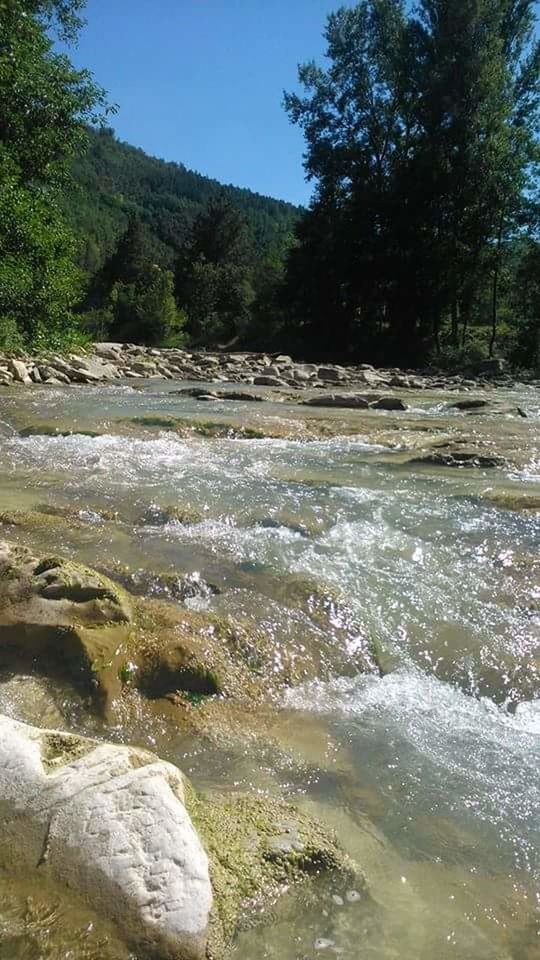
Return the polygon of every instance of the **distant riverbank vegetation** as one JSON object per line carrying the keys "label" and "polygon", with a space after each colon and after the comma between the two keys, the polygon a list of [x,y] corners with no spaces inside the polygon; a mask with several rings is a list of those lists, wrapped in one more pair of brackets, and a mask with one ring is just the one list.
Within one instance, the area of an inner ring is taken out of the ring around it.
{"label": "distant riverbank vegetation", "polygon": [[58,53],[54,39],[75,40],[85,0],[0,0],[0,348],[15,350],[38,345],[60,349],[92,339],[126,340],[150,344],[285,350],[306,357],[386,363],[452,365],[502,354],[517,366],[534,367],[540,364],[540,252],[537,186],[539,152],[540,57],[533,0],[421,0],[412,8],[399,0],[367,0],[332,14],[326,24],[327,57],[321,66],[311,62],[300,66],[298,90],[284,95],[284,108],[306,136],[305,170],[315,189],[308,210],[217,182],[118,141],[111,128],[106,94],[87,71],[75,70],[67,55]]}

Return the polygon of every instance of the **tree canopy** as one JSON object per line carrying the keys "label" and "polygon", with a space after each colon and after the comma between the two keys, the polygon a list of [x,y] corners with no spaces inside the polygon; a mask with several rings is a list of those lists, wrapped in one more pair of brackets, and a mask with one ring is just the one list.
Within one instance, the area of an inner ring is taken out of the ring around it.
{"label": "tree canopy", "polygon": [[[365,0],[351,9],[342,8],[328,18],[326,29],[328,67],[306,63],[298,70],[303,93],[285,94],[285,106],[292,121],[302,127],[306,140],[306,175],[315,182],[315,198],[299,229],[289,265],[289,290],[297,292],[296,313],[324,345],[339,337],[339,348],[368,349],[380,354],[421,356],[430,343],[439,348],[442,336],[457,344],[459,321],[465,339],[487,283],[496,285],[504,244],[524,230],[535,231],[533,195],[538,159],[539,76],[540,54],[534,35],[534,3],[530,0],[421,0],[411,13],[401,0]],[[325,276],[314,285],[308,278]]]}

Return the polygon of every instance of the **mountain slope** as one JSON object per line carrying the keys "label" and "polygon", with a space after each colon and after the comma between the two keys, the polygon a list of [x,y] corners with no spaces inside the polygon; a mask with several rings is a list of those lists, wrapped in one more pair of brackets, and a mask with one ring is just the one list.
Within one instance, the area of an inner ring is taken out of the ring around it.
{"label": "mountain slope", "polygon": [[155,247],[155,258],[165,266],[170,266],[185,242],[194,219],[205,207],[209,199],[219,193],[224,193],[244,215],[249,225],[254,251],[258,257],[274,250],[280,250],[300,214],[300,208],[244,189],[228,186],[189,170],[181,164],[171,163],[149,156],[142,150],[116,140],[113,131],[106,129],[102,131],[90,131],[90,149],[73,165],[74,182],[67,191],[63,203],[67,219],[81,240],[81,265],[92,275],[111,252],[132,215],[140,217],[149,227]]}

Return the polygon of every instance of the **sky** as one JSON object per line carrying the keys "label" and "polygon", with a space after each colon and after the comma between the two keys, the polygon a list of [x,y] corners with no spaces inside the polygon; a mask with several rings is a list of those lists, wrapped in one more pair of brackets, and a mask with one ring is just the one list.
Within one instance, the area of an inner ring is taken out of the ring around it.
{"label": "sky", "polygon": [[305,181],[302,163],[304,145],[301,130],[291,125],[281,105],[283,90],[296,89],[298,63],[314,58],[320,60],[324,52],[323,30],[327,14],[341,5],[344,0],[88,0],[86,14],[87,24],[70,56],[76,65],[89,68],[120,109],[110,122],[118,137],[156,156],[179,163],[215,179],[296,203],[307,203],[312,189]]}

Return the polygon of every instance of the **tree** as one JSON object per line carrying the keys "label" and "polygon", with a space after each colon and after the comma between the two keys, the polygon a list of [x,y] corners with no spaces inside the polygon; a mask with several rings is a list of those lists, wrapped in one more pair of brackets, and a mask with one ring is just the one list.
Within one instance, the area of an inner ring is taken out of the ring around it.
{"label": "tree", "polygon": [[112,318],[110,333],[115,339],[155,344],[180,345],[183,341],[184,316],[177,308],[174,296],[174,286],[172,272],[161,269],[157,264],[144,263],[136,277],[129,281],[118,281],[113,285],[110,296],[110,303]]}
{"label": "tree", "polygon": [[203,213],[198,216],[194,224],[191,241],[179,257],[176,272],[176,291],[178,302],[187,313],[189,334],[195,343],[228,342],[242,335],[247,329],[250,318],[250,307],[254,298],[249,238],[246,221],[227,199],[221,196],[211,200]]}
{"label": "tree", "polygon": [[2,264],[0,271],[0,315],[11,329],[14,324],[24,339],[34,339],[39,332],[46,331],[50,343],[64,339],[70,324],[70,309],[79,294],[80,278],[74,266],[74,242],[63,222],[57,201],[59,188],[66,175],[71,159],[84,143],[86,123],[91,122],[104,105],[104,94],[93,82],[87,71],[76,71],[66,56],[55,53],[47,29],[55,25],[64,37],[73,37],[79,23],[80,0],[0,0],[0,244]]}
{"label": "tree", "polygon": [[[296,312],[300,322],[307,317],[312,332],[326,347],[366,349],[411,362],[421,357],[434,342],[438,350],[449,320],[451,338],[456,342],[460,314],[464,342],[486,280],[491,276],[495,301],[504,239],[523,226],[530,177],[537,159],[539,53],[532,32],[535,6],[531,0],[420,0],[417,11],[408,12],[402,0],[365,0],[351,9],[342,9],[328,18],[326,30],[328,66],[325,70],[309,62],[298,70],[304,94],[285,94],[285,106],[293,122],[302,126],[306,139],[306,173],[317,184],[313,202],[297,233],[298,242],[289,260],[289,286],[297,290]],[[320,277],[323,270],[328,289],[319,296]]]}

